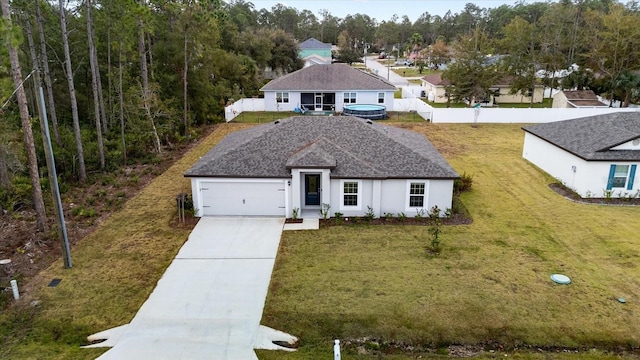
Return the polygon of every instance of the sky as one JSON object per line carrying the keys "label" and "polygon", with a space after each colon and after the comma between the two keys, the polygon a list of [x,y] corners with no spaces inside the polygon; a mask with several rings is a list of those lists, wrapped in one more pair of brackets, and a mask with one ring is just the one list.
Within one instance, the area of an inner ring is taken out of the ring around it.
{"label": "sky", "polygon": [[[481,0],[449,0],[445,1],[437,0],[278,0],[248,0],[254,4],[256,10],[265,9],[270,10],[274,5],[281,3],[286,6],[295,8],[299,11],[309,10],[318,17],[321,9],[327,9],[334,16],[343,18],[347,15],[363,14],[375,19],[379,22],[384,20],[388,21],[396,13],[399,19],[404,15],[408,16],[411,21],[415,22],[420,15],[427,11],[432,15],[444,16],[449,9],[453,13],[458,13],[462,11],[467,3],[473,3],[482,8],[495,8],[505,4],[513,6],[517,1]],[[535,1],[526,1],[526,3],[542,2],[546,0],[537,0]]]}

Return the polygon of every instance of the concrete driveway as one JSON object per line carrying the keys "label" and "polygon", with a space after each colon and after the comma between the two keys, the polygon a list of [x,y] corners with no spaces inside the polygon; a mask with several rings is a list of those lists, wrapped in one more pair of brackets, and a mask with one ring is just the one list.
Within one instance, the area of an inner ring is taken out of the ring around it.
{"label": "concrete driveway", "polygon": [[212,218],[202,217],[174,260],[167,269],[154,290],[130,323],[90,336],[89,341],[107,340],[87,347],[113,347],[98,358],[102,360],[155,359],[210,359],[257,360],[254,348],[289,350],[272,343],[278,341],[293,343],[297,341],[296,337],[259,325],[283,226],[284,218]]}

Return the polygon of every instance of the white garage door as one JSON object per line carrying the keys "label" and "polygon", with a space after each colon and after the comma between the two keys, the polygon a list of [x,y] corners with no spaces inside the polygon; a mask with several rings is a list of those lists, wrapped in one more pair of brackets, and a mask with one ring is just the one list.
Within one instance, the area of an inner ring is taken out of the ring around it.
{"label": "white garage door", "polygon": [[276,182],[202,182],[200,188],[202,196],[203,216],[257,216],[285,216],[285,190],[283,181]]}

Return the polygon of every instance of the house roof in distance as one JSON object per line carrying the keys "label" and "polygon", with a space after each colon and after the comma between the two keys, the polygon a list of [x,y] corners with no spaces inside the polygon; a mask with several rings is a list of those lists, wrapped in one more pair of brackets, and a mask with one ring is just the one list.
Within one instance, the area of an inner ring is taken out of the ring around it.
{"label": "house roof in distance", "polygon": [[435,74],[430,74],[423,77],[422,80],[423,80],[433,85],[438,86],[447,86],[451,84],[449,80],[445,79],[443,79],[440,73],[433,73]]}
{"label": "house roof in distance", "polygon": [[394,178],[403,179],[454,179],[460,177],[435,148],[423,135],[410,131],[350,116],[296,116],[232,133],[222,140],[185,173],[186,177],[290,178],[292,168],[331,168],[331,178],[384,179]]}
{"label": "house roof in distance", "polygon": [[263,87],[260,91],[348,91],[352,90],[391,91],[395,91],[396,87],[388,81],[368,72],[353,68],[347,64],[316,64],[293,72],[273,80]]}
{"label": "house roof in distance", "polygon": [[609,106],[600,101],[595,93],[591,90],[564,90],[562,92],[567,99],[568,102],[575,107],[605,107]]}
{"label": "house roof in distance", "polygon": [[640,150],[612,150],[617,146],[640,138],[640,112],[619,112],[614,113],[535,125],[523,127],[523,130],[567,151],[585,160],[606,161],[640,161]]}
{"label": "house roof in distance", "polygon": [[310,38],[299,44],[299,48],[302,50],[323,49],[327,50],[331,50],[332,46],[332,44],[330,44],[324,43],[314,38]]}

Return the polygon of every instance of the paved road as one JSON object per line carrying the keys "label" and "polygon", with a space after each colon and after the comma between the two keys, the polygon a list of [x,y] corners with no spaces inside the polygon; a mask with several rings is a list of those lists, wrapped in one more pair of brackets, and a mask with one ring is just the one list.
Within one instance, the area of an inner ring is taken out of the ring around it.
{"label": "paved road", "polygon": [[273,344],[273,340],[296,342],[295,338],[290,335],[259,325],[271,275],[283,228],[284,218],[211,218],[203,217],[199,222],[151,294],[130,323],[90,336],[89,340],[107,339],[106,341],[88,347],[113,347],[101,356],[99,360],[176,359],[192,360],[205,359],[257,360],[254,348],[285,349]]}
{"label": "paved road", "polygon": [[408,86],[409,84],[408,80],[397,74],[389,67],[382,64],[377,61],[378,60],[376,56],[368,56],[366,59],[366,67],[372,69],[373,72],[384,78],[389,80],[393,85],[400,86]]}

